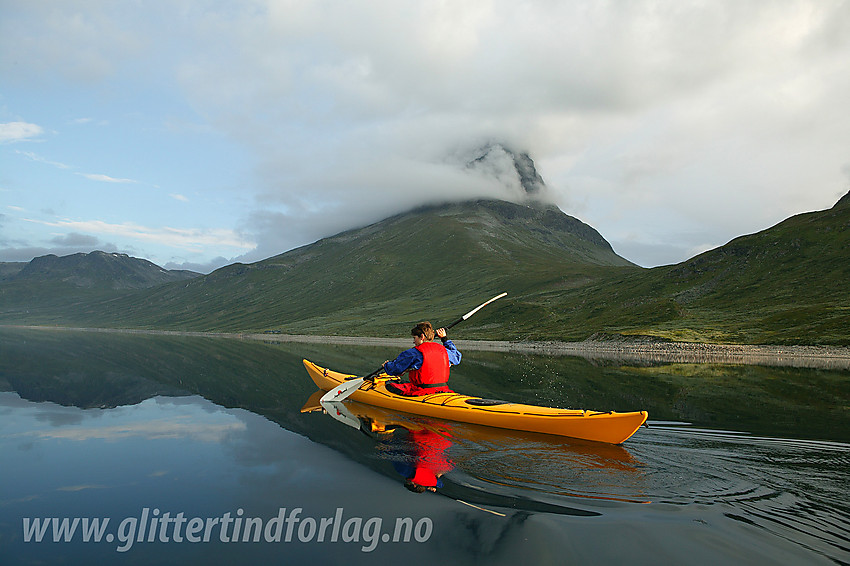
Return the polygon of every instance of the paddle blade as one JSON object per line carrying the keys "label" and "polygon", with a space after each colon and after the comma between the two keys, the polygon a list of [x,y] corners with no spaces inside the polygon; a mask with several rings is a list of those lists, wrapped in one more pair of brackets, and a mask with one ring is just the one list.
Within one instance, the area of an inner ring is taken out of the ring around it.
{"label": "paddle blade", "polygon": [[494,297],[465,314],[462,318],[462,320],[466,320],[478,311],[489,304],[505,296],[507,296],[507,292],[504,292]]}
{"label": "paddle blade", "polygon": [[330,390],[321,397],[320,403],[337,402],[345,399],[358,390],[366,378],[356,378],[358,379],[349,380]]}
{"label": "paddle blade", "polygon": [[323,409],[333,418],[351,427],[359,430],[361,427],[359,419],[352,414],[340,401],[330,401],[328,402],[320,402]]}
{"label": "paddle blade", "polygon": [[469,318],[481,309],[491,303],[507,295],[507,293],[503,292],[478,306],[467,313],[460,318],[443,327],[447,330],[468,319]]}

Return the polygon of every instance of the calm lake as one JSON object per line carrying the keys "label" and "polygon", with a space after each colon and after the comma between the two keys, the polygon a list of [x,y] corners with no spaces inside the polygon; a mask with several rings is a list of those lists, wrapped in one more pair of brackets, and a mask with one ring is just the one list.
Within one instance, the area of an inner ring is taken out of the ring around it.
{"label": "calm lake", "polygon": [[[398,352],[398,348],[258,342],[219,338],[132,335],[0,328],[0,563],[5,564],[218,564],[251,563],[380,564],[393,559],[409,564],[570,564],[580,562],[646,564],[850,564],[850,371],[711,364],[660,364],[470,351],[452,374],[452,386],[459,392],[520,402],[600,410],[649,410],[649,424],[620,447],[414,417],[347,402],[343,420],[315,410],[316,390],[302,366],[302,358],[342,371],[364,375]],[[441,478],[436,492],[414,493],[404,488],[404,476],[423,462]]]}

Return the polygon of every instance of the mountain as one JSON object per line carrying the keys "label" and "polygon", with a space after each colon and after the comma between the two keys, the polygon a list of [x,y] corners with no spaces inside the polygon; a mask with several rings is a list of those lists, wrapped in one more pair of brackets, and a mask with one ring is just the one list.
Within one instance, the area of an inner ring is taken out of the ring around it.
{"label": "mountain", "polygon": [[849,192],[831,209],[797,215],[761,232],[736,238],[725,245],[676,265],[637,271],[619,279],[604,280],[558,294],[542,293],[538,300],[549,308],[568,308],[569,315],[554,318],[548,326],[572,324],[585,331],[650,335],[677,340],[754,343],[850,344],[850,244],[850,196]]}
{"label": "mountain", "polygon": [[425,312],[438,321],[456,317],[458,310],[504,290],[514,292],[581,285],[609,270],[640,269],[616,254],[598,231],[552,206],[537,203],[515,204],[502,201],[482,200],[420,208],[357,230],[348,231],[254,264],[232,264],[205,276],[63,311],[76,324],[136,326],[206,330],[252,330],[281,329],[289,332],[378,333],[396,334]]}
{"label": "mountain", "polygon": [[26,262],[0,262],[0,282],[10,278],[21,271],[27,264]]}
{"label": "mountain", "polygon": [[503,142],[492,142],[474,151],[473,156],[466,164],[468,168],[481,170],[496,178],[509,177],[503,180],[510,181],[510,177],[514,177],[524,194],[536,199],[547,188],[544,180],[537,170],[534,161],[527,152],[516,151]]}
{"label": "mountain", "polygon": [[827,339],[847,342],[850,325],[850,224],[850,192],[830,209],[796,215],[764,231],[734,239],[720,248],[709,251],[667,270],[665,278],[677,280],[677,292],[670,297],[684,308],[712,308],[717,325],[735,329],[745,337],[748,329],[734,319],[739,312],[762,332],[762,341],[787,341],[792,338],[806,343]]}
{"label": "mountain", "polygon": [[837,209],[841,208],[850,207],[850,192],[849,192],[841,198],[836,204],[833,208],[833,209]]}
{"label": "mountain", "polygon": [[0,320],[23,321],[36,320],[40,323],[61,323],[75,320],[71,314],[77,309],[85,309],[87,304],[117,297],[171,282],[186,280],[200,275],[189,271],[168,271],[146,260],[131,257],[127,255],[97,251],[86,254],[81,253],[60,257],[52,254],[35,258],[30,263],[4,263],[0,275]]}
{"label": "mountain", "polygon": [[554,207],[535,202],[523,204],[486,200],[423,207],[356,230],[347,231],[257,263],[231,265],[204,276],[149,288],[88,295],[75,301],[59,300],[47,290],[37,301],[25,304],[6,293],[7,284],[0,284],[0,322],[227,331],[259,331],[376,336],[405,336],[412,323],[425,318],[437,324],[455,319],[467,309],[505,290],[510,296],[463,325],[456,337],[509,340],[580,340],[592,335],[646,335],[664,339],[736,343],[850,344],[850,208],[850,198],[846,195],[831,209],[797,215],[759,233],[743,236],[677,265],[646,269],[633,265],[615,253],[598,231]]}
{"label": "mountain", "polygon": [[144,259],[133,258],[125,254],[109,253],[96,251],[89,253],[81,253],[60,257],[52,254],[38,257],[26,264],[17,272],[9,276],[7,280],[27,283],[52,281],[65,283],[75,287],[84,288],[139,289],[147,288],[169,282],[189,279],[200,275],[191,271],[173,270],[166,270]]}

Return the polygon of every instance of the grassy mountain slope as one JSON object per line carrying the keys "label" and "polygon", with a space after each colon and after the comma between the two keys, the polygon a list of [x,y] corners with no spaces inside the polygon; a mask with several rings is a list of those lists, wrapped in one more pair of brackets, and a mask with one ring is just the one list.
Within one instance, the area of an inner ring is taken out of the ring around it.
{"label": "grassy mountain slope", "polygon": [[70,312],[87,304],[128,294],[138,290],[154,287],[170,282],[186,280],[200,275],[191,271],[166,270],[146,260],[119,254],[96,251],[87,254],[79,253],[61,257],[52,254],[35,258],[29,263],[1,264],[6,267],[0,270],[0,316],[13,316],[26,317],[41,312]]}
{"label": "grassy mountain slope", "polygon": [[206,276],[56,313],[55,309],[41,314],[55,324],[63,317],[77,324],[220,330],[254,330],[279,329],[288,332],[310,332],[394,334],[404,331],[425,313],[436,321],[454,319],[463,310],[503,290],[516,292],[581,285],[605,274],[609,269],[632,270],[639,269],[615,254],[608,243],[594,229],[554,208],[541,205],[520,205],[497,201],[478,201],[421,208],[357,230],[349,231],[251,265],[233,264]]}
{"label": "grassy mountain slope", "polygon": [[50,280],[63,283],[80,288],[120,289],[143,289],[169,282],[189,279],[200,275],[193,272],[178,270],[168,271],[147,260],[129,257],[125,254],[110,253],[95,251],[90,253],[78,253],[61,257],[52,254],[38,257],[25,264],[9,264],[8,275],[4,277],[7,281],[29,284]]}
{"label": "grassy mountain slope", "polygon": [[647,335],[677,340],[744,343],[850,344],[850,194],[831,209],[794,216],[769,229],[738,239],[677,265],[643,270],[618,256],[595,230],[553,207],[517,205],[498,201],[479,201],[422,208],[249,265],[234,264],[203,277],[71,304],[57,304],[46,298],[26,312],[9,307],[0,284],[0,322],[227,331],[278,330],[291,333],[404,336],[412,322],[426,318],[438,324],[452,320],[472,306],[504,290],[511,295],[464,324],[458,337],[511,340],[581,340],[595,333]]}
{"label": "grassy mountain slope", "polygon": [[0,262],[0,283],[8,279],[20,272],[27,264],[26,262]]}
{"label": "grassy mountain slope", "polygon": [[[574,339],[591,332],[645,334],[679,340],[749,343],[801,343],[850,344],[850,239],[850,199],[845,197],[831,209],[797,215],[761,232],[737,238],[725,245],[677,265],[632,272],[621,278],[612,278],[562,293],[545,292],[527,300],[551,312],[546,328],[575,326],[579,332],[564,331],[563,336]],[[534,334],[530,324],[526,331]]]}

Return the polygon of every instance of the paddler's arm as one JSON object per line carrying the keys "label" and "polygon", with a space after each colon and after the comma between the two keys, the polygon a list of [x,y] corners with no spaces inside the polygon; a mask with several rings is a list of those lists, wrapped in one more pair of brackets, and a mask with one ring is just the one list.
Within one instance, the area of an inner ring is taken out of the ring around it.
{"label": "paddler's arm", "polygon": [[438,328],[435,332],[442,342],[443,345],[446,349],[448,354],[450,365],[457,365],[460,363],[462,355],[451,340],[447,338],[447,333],[445,328]]}
{"label": "paddler's arm", "polygon": [[402,352],[394,361],[387,361],[383,363],[384,370],[388,375],[399,376],[411,369],[417,369],[421,367],[423,360],[422,355],[415,347]]}

